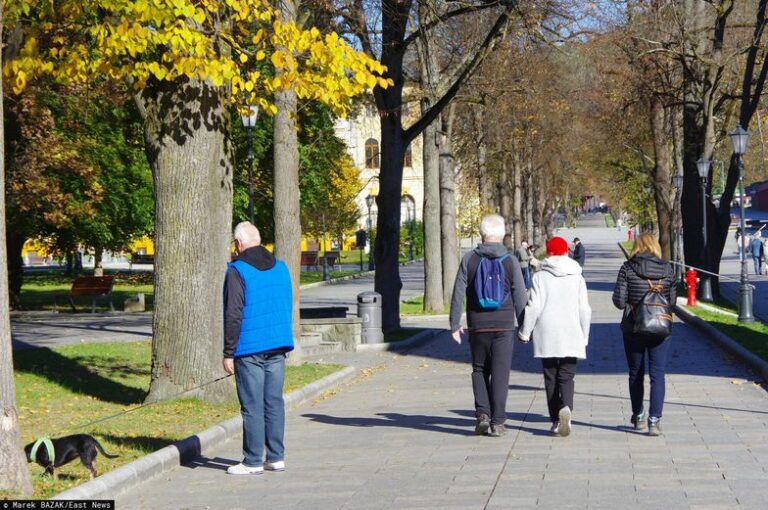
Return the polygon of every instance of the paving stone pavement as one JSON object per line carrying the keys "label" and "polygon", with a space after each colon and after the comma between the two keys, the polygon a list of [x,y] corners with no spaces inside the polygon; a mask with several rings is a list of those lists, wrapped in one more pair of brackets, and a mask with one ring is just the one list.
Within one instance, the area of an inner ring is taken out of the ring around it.
{"label": "paving stone pavement", "polygon": [[653,438],[634,432],[629,426],[630,409],[624,355],[617,322],[620,316],[609,300],[621,256],[615,244],[618,232],[603,227],[596,217],[581,223],[578,229],[561,230],[560,235],[581,237],[587,251],[586,273],[593,310],[593,325],[587,360],[579,363],[572,434],[569,438],[550,437],[540,364],[531,358],[530,346],[516,345],[508,401],[508,434],[500,439],[472,435],[474,423],[468,347],[455,345],[446,333],[409,353],[344,353],[333,359],[369,367],[367,373],[325,398],[289,411],[287,418],[286,472],[252,477],[227,476],[223,470],[241,459],[239,437],[222,444],[215,455],[175,469],[117,497],[118,509],[251,509],[255,508],[370,509],[556,509],[763,509],[768,507],[768,396],[750,372],[683,323],[675,324],[663,422],[664,436]]}

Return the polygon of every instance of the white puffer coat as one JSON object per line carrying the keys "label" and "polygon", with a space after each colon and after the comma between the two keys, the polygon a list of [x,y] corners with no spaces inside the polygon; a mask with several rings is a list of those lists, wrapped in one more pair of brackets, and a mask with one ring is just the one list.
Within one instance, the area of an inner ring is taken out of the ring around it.
{"label": "white puffer coat", "polygon": [[591,309],[589,305],[586,284],[582,274],[582,268],[577,262],[567,256],[550,256],[542,262],[541,270],[533,276],[533,283],[525,312],[523,324],[517,335],[523,340],[533,339],[534,358],[553,358],[574,357],[585,360],[590,327]]}

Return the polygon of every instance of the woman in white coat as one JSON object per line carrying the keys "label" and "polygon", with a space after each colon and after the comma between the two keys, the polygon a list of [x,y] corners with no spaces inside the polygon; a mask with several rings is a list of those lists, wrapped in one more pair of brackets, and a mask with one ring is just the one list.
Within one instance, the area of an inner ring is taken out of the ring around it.
{"label": "woman in white coat", "polygon": [[533,284],[525,312],[523,323],[518,332],[519,340],[523,342],[533,341],[534,356],[542,360],[549,415],[552,422],[551,432],[556,435],[567,436],[571,430],[571,413],[573,409],[574,389],[577,360],[586,358],[586,346],[588,342],[591,315],[586,286],[581,267],[576,261],[568,257],[568,245],[566,239],[554,237],[546,243],[548,257],[541,263],[541,270],[533,276]]}

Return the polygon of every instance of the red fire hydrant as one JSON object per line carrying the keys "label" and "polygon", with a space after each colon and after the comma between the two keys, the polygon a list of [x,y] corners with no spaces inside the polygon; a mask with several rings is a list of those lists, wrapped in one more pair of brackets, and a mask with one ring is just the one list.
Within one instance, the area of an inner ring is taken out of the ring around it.
{"label": "red fire hydrant", "polygon": [[686,276],[685,281],[688,291],[687,296],[687,307],[695,307],[697,303],[696,298],[696,291],[699,280],[697,273],[692,267],[686,272]]}
{"label": "red fire hydrant", "polygon": [[629,243],[630,242],[632,241],[632,229],[630,226],[627,233]]}

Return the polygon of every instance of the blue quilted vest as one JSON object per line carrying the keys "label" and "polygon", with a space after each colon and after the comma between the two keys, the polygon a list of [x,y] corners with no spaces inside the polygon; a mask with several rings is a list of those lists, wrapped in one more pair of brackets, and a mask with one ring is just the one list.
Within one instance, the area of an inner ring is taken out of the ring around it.
{"label": "blue quilted vest", "polygon": [[280,349],[288,351],[293,350],[294,346],[292,331],[292,285],[287,267],[283,261],[277,259],[274,268],[262,271],[243,261],[238,260],[229,264],[237,270],[244,282],[244,302],[243,317],[237,347],[233,356],[240,357],[262,352]]}

